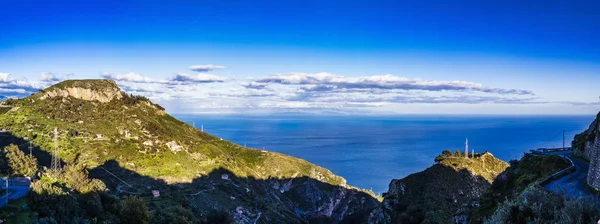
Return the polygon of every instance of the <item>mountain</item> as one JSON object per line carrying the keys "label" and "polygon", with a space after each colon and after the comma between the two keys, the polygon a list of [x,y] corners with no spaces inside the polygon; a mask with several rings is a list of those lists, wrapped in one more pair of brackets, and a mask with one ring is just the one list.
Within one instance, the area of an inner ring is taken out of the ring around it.
{"label": "mountain", "polygon": [[491,186],[495,178],[507,168],[508,164],[496,158],[489,151],[466,158],[459,151],[455,154],[446,151],[436,158],[437,163],[421,172],[415,173],[401,179],[396,179],[391,181],[388,192],[384,195],[384,199],[380,207],[376,209],[370,214],[369,223],[453,223],[453,218],[461,219],[460,213],[462,209],[476,203]]}
{"label": "mountain", "polygon": [[[10,141],[4,140],[2,144],[16,143],[27,153],[25,141],[37,146],[34,153],[40,164],[49,167],[49,159],[54,147],[54,129],[58,130],[58,153],[64,167],[81,166],[90,179],[97,179],[102,181],[111,194],[121,199],[126,195],[135,195],[142,198],[155,216],[163,210],[178,206],[193,213],[199,220],[216,211],[223,212],[238,222],[275,223],[306,223],[310,221],[337,222],[369,211],[380,203],[371,193],[346,185],[346,181],[328,170],[301,159],[269,151],[246,148],[201,131],[172,117],[160,106],[141,96],[133,96],[121,91],[113,80],[70,80],[61,82],[25,98],[5,100],[1,106],[0,127],[9,132],[12,137]],[[54,175],[58,180],[50,181],[42,175],[42,181],[64,188],[69,188],[68,180],[60,181],[66,174]],[[152,190],[157,190],[161,193],[158,199],[152,197]],[[80,215],[85,219],[98,218],[86,213]],[[36,211],[37,215],[47,214]]]}

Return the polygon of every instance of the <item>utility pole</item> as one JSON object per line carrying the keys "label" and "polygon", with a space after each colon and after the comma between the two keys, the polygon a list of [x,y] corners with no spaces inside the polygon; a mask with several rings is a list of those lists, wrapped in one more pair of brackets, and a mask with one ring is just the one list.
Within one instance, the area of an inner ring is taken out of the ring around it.
{"label": "utility pole", "polygon": [[30,154],[29,153],[30,157],[33,157],[32,152],[33,147],[30,139],[29,144],[29,148],[28,146],[29,150]]}
{"label": "utility pole", "polygon": [[565,147],[565,131],[563,128],[563,147],[562,147],[564,151]]}
{"label": "utility pole", "polygon": [[201,125],[201,131],[204,132],[203,127],[203,125]]}

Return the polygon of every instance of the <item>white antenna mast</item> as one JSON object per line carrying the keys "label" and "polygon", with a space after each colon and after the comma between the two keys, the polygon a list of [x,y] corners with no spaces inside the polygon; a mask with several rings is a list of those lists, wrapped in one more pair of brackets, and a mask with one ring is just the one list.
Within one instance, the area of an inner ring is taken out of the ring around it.
{"label": "white antenna mast", "polygon": [[465,158],[468,158],[469,151],[468,148],[468,139],[467,137],[465,144]]}

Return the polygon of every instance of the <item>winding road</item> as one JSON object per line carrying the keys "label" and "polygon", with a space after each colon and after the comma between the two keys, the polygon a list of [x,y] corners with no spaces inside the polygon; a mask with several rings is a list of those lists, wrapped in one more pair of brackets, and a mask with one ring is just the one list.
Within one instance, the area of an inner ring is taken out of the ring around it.
{"label": "winding road", "polygon": [[559,151],[561,152],[556,152],[546,153],[548,154],[563,155],[569,157],[573,161],[576,171],[561,178],[553,181],[544,186],[545,189],[561,194],[571,197],[584,196],[595,196],[590,190],[585,187],[586,180],[589,168],[589,163],[579,159],[576,159],[570,156],[573,151]]}

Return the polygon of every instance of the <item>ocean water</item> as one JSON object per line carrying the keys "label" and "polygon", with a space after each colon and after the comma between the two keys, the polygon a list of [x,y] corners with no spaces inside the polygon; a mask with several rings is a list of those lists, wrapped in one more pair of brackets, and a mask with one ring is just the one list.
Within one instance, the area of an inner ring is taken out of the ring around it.
{"label": "ocean water", "polygon": [[251,116],[213,115],[193,115],[179,114],[174,117],[190,124],[195,123],[197,128],[203,127],[206,132],[244,146],[278,152],[301,158],[330,170],[346,179],[348,184],[366,189],[371,189],[376,193],[386,192],[391,181],[425,169],[434,163],[433,158],[446,149],[453,151],[459,149],[464,151],[466,137],[469,141],[469,148],[479,152],[487,150],[497,157],[505,161],[520,158],[524,152],[541,147],[562,147],[564,129],[568,147],[574,135],[586,129],[593,119],[595,115],[583,116],[482,116],[414,115],[392,116],[344,116],[336,117],[304,115]]}

